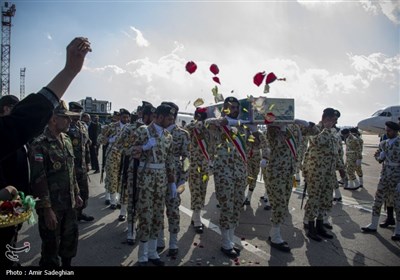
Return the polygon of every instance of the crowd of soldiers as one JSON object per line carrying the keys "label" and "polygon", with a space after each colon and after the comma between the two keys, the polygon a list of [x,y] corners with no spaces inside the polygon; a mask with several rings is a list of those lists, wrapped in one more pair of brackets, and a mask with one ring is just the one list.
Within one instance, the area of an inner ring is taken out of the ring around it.
{"label": "crowd of soldiers", "polygon": [[[291,247],[281,236],[281,226],[287,216],[289,202],[294,184],[299,184],[301,171],[305,183],[304,194],[309,195],[304,208],[304,227],[308,238],[317,242],[335,237],[327,230],[332,229],[328,216],[334,202],[343,200],[338,185],[343,184],[346,190],[354,191],[363,186],[363,175],[361,167],[363,143],[357,128],[339,130],[336,125],[341,112],[332,108],[326,108],[318,124],[298,119],[290,123],[271,122],[263,132],[258,126],[239,119],[241,107],[236,97],[227,97],[224,102],[221,117],[213,118],[207,115],[207,108],[196,107],[193,121],[182,127],[176,124],[179,107],[171,102],[163,102],[157,107],[146,101],[132,113],[125,109],[114,112],[113,121],[101,127],[96,116],[93,123],[78,102],[71,102],[68,110],[64,102],[57,107],[44,132],[31,143],[29,150],[31,170],[32,194],[40,199],[36,205],[39,221],[39,230],[42,241],[41,266],[52,267],[62,266],[68,267],[76,254],[78,243],[78,221],[90,222],[96,218],[82,212],[88,206],[89,190],[89,162],[94,173],[99,173],[98,152],[99,146],[103,144],[102,180],[105,172],[105,203],[110,210],[119,210],[118,220],[127,223],[126,243],[132,245],[138,242],[138,266],[146,266],[149,262],[157,266],[164,266],[159,254],[166,246],[165,242],[168,237],[168,255],[175,258],[179,253],[178,234],[180,230],[180,194],[188,184],[191,197],[192,225],[196,234],[203,234],[204,226],[201,221],[201,212],[205,204],[207,185],[212,173],[214,182],[216,198],[220,209],[221,252],[232,260],[240,255],[240,249],[234,242],[235,230],[239,225],[241,211],[250,203],[260,169],[265,183],[264,210],[271,210],[271,226],[268,241],[271,246],[284,252],[291,252]],[[400,152],[399,123],[386,122],[387,140],[381,142],[375,157],[383,165],[374,206],[371,224],[360,229],[365,233],[376,232],[382,204],[386,202],[388,217],[381,227],[396,226],[392,240],[400,240],[400,171]],[[164,224],[168,225],[168,236],[164,234]],[[397,224],[393,214],[396,209]],[[347,150],[342,149],[344,140]]]}
{"label": "crowd of soldiers", "polygon": [[[139,240],[138,265],[146,265],[150,262],[156,265],[165,265],[158,255],[165,247],[164,222],[164,211],[166,211],[169,236],[169,248],[167,256],[175,257],[178,253],[179,211],[180,200],[179,189],[188,181],[191,198],[192,224],[196,233],[201,234],[205,231],[201,219],[201,211],[204,206],[209,174],[213,174],[216,196],[220,210],[221,250],[227,257],[234,258],[240,255],[240,248],[236,247],[233,241],[235,229],[239,226],[240,211],[250,203],[260,168],[265,182],[264,209],[271,210],[271,228],[268,239],[271,246],[285,252],[290,252],[290,245],[281,238],[280,228],[288,212],[288,206],[293,184],[299,184],[301,171],[304,178],[308,198],[305,206],[304,225],[308,238],[317,241],[334,238],[328,231],[332,226],[328,220],[333,201],[342,201],[339,185],[344,185],[344,189],[354,191],[363,187],[363,175],[361,167],[363,141],[357,128],[339,130],[336,125],[341,112],[332,108],[326,108],[318,124],[301,120],[290,123],[270,123],[265,131],[260,131],[258,126],[239,119],[240,103],[235,97],[227,97],[224,102],[222,117],[214,118],[207,117],[207,108],[197,107],[193,121],[182,128],[175,124],[179,107],[171,102],[164,102],[156,108],[146,101],[138,108],[135,120],[128,125],[130,113],[123,108],[114,123],[103,127],[97,142],[107,146],[105,164],[106,177],[105,182],[106,195],[105,202],[112,209],[120,208],[119,221],[128,220],[127,243],[132,244]],[[395,206],[395,187],[391,194],[385,195],[388,212]],[[387,128],[398,132],[398,124],[388,123]],[[395,225],[392,214],[385,226]],[[170,113],[160,113],[169,108]],[[343,140],[347,149],[343,151]],[[397,228],[394,237],[400,233]],[[336,172],[340,173],[338,182]]]}

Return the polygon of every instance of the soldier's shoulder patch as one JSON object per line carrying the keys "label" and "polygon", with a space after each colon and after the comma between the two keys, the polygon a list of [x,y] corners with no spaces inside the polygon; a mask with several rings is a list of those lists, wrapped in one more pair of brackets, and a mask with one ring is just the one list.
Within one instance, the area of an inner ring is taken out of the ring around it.
{"label": "soldier's shoulder patch", "polygon": [[44,159],[43,154],[35,154],[34,156],[34,160],[38,162],[43,162],[43,157]]}

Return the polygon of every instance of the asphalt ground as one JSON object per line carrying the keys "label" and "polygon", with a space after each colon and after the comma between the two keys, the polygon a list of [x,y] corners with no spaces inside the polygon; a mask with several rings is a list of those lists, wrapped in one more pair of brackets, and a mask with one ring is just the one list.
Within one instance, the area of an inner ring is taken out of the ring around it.
{"label": "asphalt ground", "polygon": [[[267,242],[271,226],[270,211],[266,211],[260,198],[264,193],[264,184],[259,181],[253,195],[250,206],[245,206],[241,214],[239,227],[235,230],[235,242],[242,250],[239,258],[231,260],[220,251],[221,243],[220,231],[218,226],[219,212],[216,201],[212,176],[208,185],[206,203],[202,216],[205,229],[203,234],[196,234],[191,224],[190,195],[188,188],[181,194],[181,229],[179,233],[179,255],[174,259],[167,257],[168,247],[168,233],[166,229],[167,247],[160,255],[166,266],[179,266],[196,268],[207,267],[287,267],[362,267],[383,266],[400,267],[400,243],[390,240],[395,227],[379,228],[376,234],[366,234],[361,232],[360,227],[368,224],[371,219],[371,210],[381,167],[373,158],[379,140],[377,136],[364,135],[364,157],[362,166],[364,173],[364,188],[353,191],[341,189],[343,202],[334,203],[330,220],[333,225],[333,239],[316,242],[306,237],[303,225],[304,210],[300,209],[302,194],[303,182],[293,190],[289,205],[289,213],[281,229],[283,239],[288,242],[292,252],[286,253],[271,247]],[[89,205],[85,212],[96,217],[93,222],[79,222],[80,235],[77,255],[71,263],[76,267],[82,267],[99,272],[106,267],[119,267],[118,271],[124,267],[137,267],[138,246],[126,244],[127,223],[118,221],[119,210],[110,210],[104,203],[104,183],[100,185],[100,174],[94,174],[90,170],[90,196]],[[30,252],[22,252],[18,254],[22,266],[36,267],[39,263],[41,242],[36,224],[32,226],[25,223],[20,232],[18,245],[22,246],[24,242],[30,242]],[[383,209],[380,222],[386,218]]]}

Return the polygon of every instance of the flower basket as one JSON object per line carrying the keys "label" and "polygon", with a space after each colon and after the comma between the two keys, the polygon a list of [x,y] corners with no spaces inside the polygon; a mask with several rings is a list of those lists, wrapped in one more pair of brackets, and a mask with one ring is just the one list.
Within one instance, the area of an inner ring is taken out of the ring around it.
{"label": "flower basket", "polygon": [[29,210],[16,214],[9,213],[7,214],[0,214],[0,228],[8,227],[17,225],[26,221],[28,221],[32,214],[33,216],[32,209],[29,209]]}

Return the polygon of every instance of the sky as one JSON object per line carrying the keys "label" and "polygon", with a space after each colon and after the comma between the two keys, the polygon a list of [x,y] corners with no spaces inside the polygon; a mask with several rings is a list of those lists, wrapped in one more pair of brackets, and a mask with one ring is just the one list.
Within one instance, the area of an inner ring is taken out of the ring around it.
{"label": "sky", "polygon": [[[338,126],[353,126],[379,109],[400,103],[400,1],[395,0],[365,1],[70,1],[40,1],[9,1],[16,6],[16,13],[12,20],[11,42],[10,93],[20,97],[20,68],[26,68],[25,85],[25,94],[36,92],[51,80],[65,64],[65,48],[74,37],[81,36],[88,37],[91,42],[93,51],[87,55],[83,69],[72,83],[64,97],[67,102],[80,100],[87,97],[112,101],[112,111],[125,108],[132,112],[145,100],[157,106],[163,101],[174,101],[182,112],[194,112],[193,102],[198,98],[203,98],[206,106],[215,102],[211,90],[216,84],[224,97],[231,96],[240,98],[264,96],[274,98],[293,98],[295,102],[295,118],[318,122],[325,107],[334,107],[342,113]],[[261,71],[272,72],[279,78],[287,80],[270,83],[270,92],[265,95],[263,85],[257,87],[253,82],[253,76]],[[214,82],[209,68],[211,64],[218,64],[220,85]],[[198,67],[196,73],[190,74],[184,69],[187,61],[194,61]]]}

